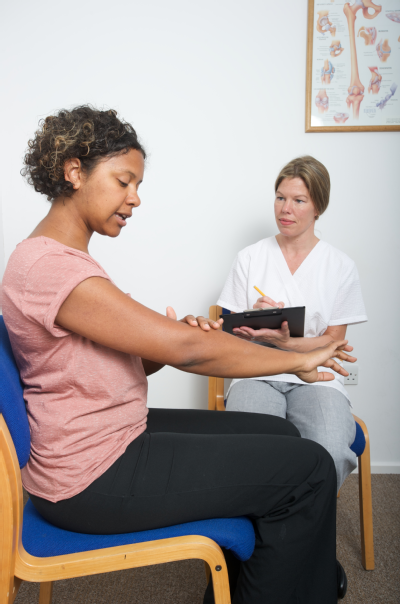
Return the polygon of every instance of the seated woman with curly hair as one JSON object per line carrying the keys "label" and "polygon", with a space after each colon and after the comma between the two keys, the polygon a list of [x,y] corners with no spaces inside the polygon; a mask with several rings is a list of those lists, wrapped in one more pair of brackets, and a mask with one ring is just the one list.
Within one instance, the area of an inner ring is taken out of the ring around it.
{"label": "seated woman with curly hair", "polygon": [[[226,551],[234,604],[279,603],[334,604],[338,595],[335,541],[336,475],[332,457],[318,444],[299,438],[299,431],[284,419],[264,415],[147,408],[147,377],[167,365],[196,374],[246,378],[290,372],[309,382],[333,379],[332,373],[317,372],[318,365],[346,374],[333,357],[352,361],[345,351],[351,350],[345,339],[305,353],[272,351],[223,333],[216,322],[190,316],[178,322],[171,308],[163,317],[122,292],[87,250],[93,232],[116,238],[140,203],[138,190],[143,177],[146,154],[132,126],[118,119],[115,111],[98,111],[86,105],[46,118],[28,147],[24,172],[32,186],[52,202],[49,212],[29,237],[20,243],[9,259],[3,282],[4,317],[23,382],[32,442],[30,460],[22,471],[23,483],[39,513],[51,523],[71,531],[106,534],[146,530],[199,519],[248,515],[255,525],[256,547],[249,561],[241,564]],[[204,602],[213,602],[212,585],[208,586]]]}

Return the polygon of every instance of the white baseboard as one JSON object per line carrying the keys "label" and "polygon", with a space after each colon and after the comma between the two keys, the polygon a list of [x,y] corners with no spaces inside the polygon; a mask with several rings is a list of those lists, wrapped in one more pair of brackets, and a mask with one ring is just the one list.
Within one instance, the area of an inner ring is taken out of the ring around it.
{"label": "white baseboard", "polygon": [[[371,474],[400,474],[400,462],[372,462],[371,465]],[[358,473],[358,469],[355,469],[353,473]]]}

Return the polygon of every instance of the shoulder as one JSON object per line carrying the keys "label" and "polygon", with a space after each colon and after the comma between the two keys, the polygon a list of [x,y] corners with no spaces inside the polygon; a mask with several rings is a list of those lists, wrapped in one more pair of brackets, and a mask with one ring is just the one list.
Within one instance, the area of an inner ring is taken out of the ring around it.
{"label": "shoulder", "polygon": [[105,272],[99,264],[87,254],[69,247],[49,238],[43,237],[36,237],[38,238],[27,239],[18,244],[8,261],[3,281],[3,286],[24,287],[27,279],[29,280],[34,275],[41,279],[48,279],[50,275],[53,278],[60,276],[66,271],[93,270]]}
{"label": "shoulder", "polygon": [[320,253],[323,259],[328,263],[337,270],[340,269],[347,272],[349,271],[356,270],[356,266],[354,261],[346,254],[337,248],[328,243],[321,240],[318,245],[320,248]]}
{"label": "shoulder", "polygon": [[261,240],[241,250],[238,254],[238,258],[252,258],[257,256],[260,254],[264,254],[271,250],[276,242],[275,237],[270,237]]}

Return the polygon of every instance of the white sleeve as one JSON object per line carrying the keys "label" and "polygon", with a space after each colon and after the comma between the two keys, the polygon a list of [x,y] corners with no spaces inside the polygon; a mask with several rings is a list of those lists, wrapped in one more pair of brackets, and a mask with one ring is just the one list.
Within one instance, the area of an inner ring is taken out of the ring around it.
{"label": "white sleeve", "polygon": [[336,297],[331,318],[328,325],[331,326],[351,324],[368,321],[362,295],[360,282],[358,272],[354,262],[350,261],[344,269]]}
{"label": "white sleeve", "polygon": [[240,312],[248,308],[247,295],[247,287],[250,261],[250,257],[248,253],[240,252],[233,263],[221,294],[217,302],[218,305],[231,311]]}

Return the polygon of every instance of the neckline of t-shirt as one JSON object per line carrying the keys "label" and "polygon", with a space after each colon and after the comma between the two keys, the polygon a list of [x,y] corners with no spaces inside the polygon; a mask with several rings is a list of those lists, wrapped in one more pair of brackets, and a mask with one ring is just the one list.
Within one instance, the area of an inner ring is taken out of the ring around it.
{"label": "neckline of t-shirt", "polygon": [[324,247],[323,245],[319,245],[325,243],[320,239],[308,254],[300,265],[292,275],[284,255],[276,238],[276,236],[273,236],[274,243],[279,251],[283,262],[286,267],[289,274],[292,278],[296,278],[303,268],[303,267],[308,265],[312,261],[312,257],[314,256],[313,252],[318,248]]}
{"label": "neckline of t-shirt", "polygon": [[81,254],[90,258],[93,258],[87,253],[82,251],[75,248],[73,248],[62,243],[52,238],[45,236],[39,236],[35,237],[27,238],[21,241],[20,244],[25,243],[27,243],[31,241],[40,240],[45,240],[49,241],[53,245],[60,246],[69,250],[71,250],[76,253]]}

